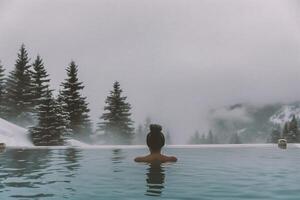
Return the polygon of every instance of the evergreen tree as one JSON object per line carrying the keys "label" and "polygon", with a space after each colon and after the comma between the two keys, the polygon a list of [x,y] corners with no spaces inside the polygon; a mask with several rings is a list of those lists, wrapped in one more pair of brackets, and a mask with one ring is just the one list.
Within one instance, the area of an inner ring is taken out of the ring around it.
{"label": "evergreen tree", "polygon": [[230,144],[241,144],[241,141],[238,134],[236,133],[235,133],[231,136],[230,140]]}
{"label": "evergreen tree", "polygon": [[78,67],[73,60],[66,69],[67,73],[67,77],[62,84],[62,88],[59,99],[64,102],[64,106],[65,112],[69,113],[69,118],[70,122],[69,127],[73,132],[75,137],[79,138],[83,138],[91,133],[91,125],[88,112],[89,114],[88,104],[86,101],[86,97],[83,97],[80,92],[84,88],[83,83],[78,81]]}
{"label": "evergreen tree", "polygon": [[293,115],[291,122],[289,124],[287,137],[287,141],[293,143],[298,142],[299,134],[298,125],[295,115]]}
{"label": "evergreen tree", "polygon": [[5,90],[5,73],[4,75],[5,69],[3,67],[0,60],[0,116],[1,118],[5,118],[6,111],[5,100],[6,91]]}
{"label": "evergreen tree", "polygon": [[289,138],[288,137],[289,129],[289,124],[287,121],[284,125],[282,133],[282,137],[285,139]]}
{"label": "evergreen tree", "polygon": [[150,124],[152,124],[152,121],[150,117],[148,117],[150,116],[146,117],[144,125],[144,132],[145,134],[149,133],[150,129],[149,131]]}
{"label": "evergreen tree", "polygon": [[136,130],[135,139],[135,143],[138,144],[145,144],[146,138],[146,136],[144,132],[143,126],[140,124],[139,124]]}
{"label": "evergreen tree", "polygon": [[33,69],[32,74],[32,81],[33,89],[32,93],[33,93],[34,102],[35,106],[38,106],[40,103],[41,99],[45,97],[47,92],[48,89],[49,91],[49,85],[50,79],[48,78],[49,76],[44,66],[42,58],[38,55],[32,65]]}
{"label": "evergreen tree", "polygon": [[6,88],[7,92],[6,97],[7,107],[7,111],[6,115],[7,119],[24,126],[32,123],[32,118],[31,113],[33,109],[33,101],[32,88],[31,75],[28,54],[23,43],[19,51],[14,70],[9,73],[6,84]]}
{"label": "evergreen tree", "polygon": [[207,143],[210,144],[214,144],[214,137],[211,130],[210,130],[208,134]]}
{"label": "evergreen tree", "polygon": [[191,138],[189,143],[192,144],[201,144],[201,140],[200,136],[199,131],[196,131],[192,137]]}
{"label": "evergreen tree", "polygon": [[61,114],[63,109],[52,96],[51,91],[47,90],[45,94],[44,98],[40,99],[40,104],[38,108],[38,124],[30,129],[30,134],[33,144],[39,146],[47,146],[64,145],[64,140],[68,131],[67,127],[65,126],[66,122],[65,121],[66,119],[64,115]]}
{"label": "evergreen tree", "polygon": [[119,82],[115,81],[113,85],[113,89],[110,93],[110,95],[106,98],[104,110],[106,111],[100,118],[102,122],[98,123],[99,130],[103,131],[107,138],[109,142],[120,143],[124,143],[128,144],[131,143],[133,132],[133,127],[132,129],[133,122],[130,117],[131,115],[130,111],[132,106],[126,101],[127,97],[122,96],[122,90],[120,86]]}
{"label": "evergreen tree", "polygon": [[[144,125],[140,124],[139,125],[136,130],[135,135],[135,143],[138,144],[145,144],[147,134],[149,133],[149,127],[152,122],[151,118],[150,117],[146,117],[145,122],[142,124]],[[167,142],[167,137],[166,140]]]}
{"label": "evergreen tree", "polygon": [[165,137],[165,143],[168,145],[172,144],[171,135],[169,131],[167,129]]}
{"label": "evergreen tree", "polygon": [[202,134],[200,140],[200,144],[206,144],[207,142],[207,140],[205,134]]}
{"label": "evergreen tree", "polygon": [[278,140],[282,137],[280,136],[280,132],[276,127],[274,130],[273,128],[269,141],[271,143],[278,143]]}

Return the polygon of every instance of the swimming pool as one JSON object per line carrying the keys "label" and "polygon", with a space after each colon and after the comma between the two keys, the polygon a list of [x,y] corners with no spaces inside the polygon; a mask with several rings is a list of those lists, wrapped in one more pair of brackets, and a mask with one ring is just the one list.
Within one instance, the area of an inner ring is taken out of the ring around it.
{"label": "swimming pool", "polygon": [[177,155],[179,159],[178,163],[156,164],[151,165],[134,163],[132,158],[147,152],[147,148],[120,148],[116,147],[88,149],[72,148],[52,149],[8,149],[0,154],[0,199],[66,199],[79,200],[103,199],[107,200],[116,199],[199,199],[207,200],[216,199],[228,200],[241,199],[300,199],[300,149],[292,146],[285,150],[278,149],[276,145],[264,145],[262,146],[228,146],[191,148],[179,147],[168,148],[164,151],[169,154]]}

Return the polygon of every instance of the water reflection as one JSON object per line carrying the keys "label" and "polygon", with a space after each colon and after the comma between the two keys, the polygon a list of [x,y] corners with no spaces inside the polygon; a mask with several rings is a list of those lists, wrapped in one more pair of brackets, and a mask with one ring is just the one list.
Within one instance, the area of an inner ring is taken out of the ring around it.
{"label": "water reflection", "polygon": [[82,156],[81,151],[77,149],[65,149],[61,150],[49,149],[39,149],[35,150],[31,149],[8,149],[5,153],[0,154],[0,193],[4,193],[10,197],[20,199],[39,199],[43,197],[53,197],[57,195],[53,190],[51,192],[50,188],[55,189],[53,188],[59,187],[65,198],[71,197],[76,191],[71,183],[76,176],[77,171],[80,167],[79,162]]}
{"label": "water reflection", "polygon": [[150,196],[159,196],[161,195],[164,188],[165,175],[165,171],[164,168],[161,163],[153,163],[149,164],[146,175],[147,175],[146,179],[147,185],[147,190],[145,195]]}
{"label": "water reflection", "polygon": [[33,154],[31,150],[22,149],[16,150],[9,149],[0,156],[0,177],[1,183],[0,192],[9,191],[14,188],[14,192],[9,195],[10,197],[17,198],[28,198],[34,196],[53,196],[53,194],[42,193],[29,195],[22,195],[16,192],[24,188],[29,189],[39,188],[43,184],[47,184],[41,180],[50,172],[45,171],[50,165],[50,157],[51,153],[49,149],[42,149],[38,151]]}
{"label": "water reflection", "polygon": [[44,173],[38,173],[43,169],[49,167],[50,155],[50,150],[48,149],[42,149],[38,151],[36,151],[33,155],[32,151],[27,149],[23,150],[22,149],[18,150],[12,150],[10,149],[5,152],[0,158],[1,172],[1,177],[0,175],[1,182],[9,177],[25,177],[28,179],[35,179],[40,178],[46,174]]}
{"label": "water reflection", "polygon": [[[71,172],[73,172],[80,168],[80,165],[78,161],[82,158],[82,154],[81,150],[73,148],[69,148],[64,151],[65,156],[65,159],[66,163],[65,167]],[[72,176],[76,174],[72,173]]]}
{"label": "water reflection", "polygon": [[[65,162],[63,166],[67,169],[66,170],[64,173],[65,178],[67,178],[63,181],[66,183],[70,183],[69,185],[64,188],[71,193],[67,194],[69,195],[65,195],[65,197],[67,196],[73,196],[75,195],[77,190],[73,187],[72,183],[72,179],[76,177],[77,176],[77,172],[78,170],[81,166],[79,162],[82,158],[82,151],[79,149],[71,148],[67,148],[69,149],[65,149],[64,154],[65,157],[64,158]],[[72,199],[71,197],[69,198]]]}
{"label": "water reflection", "polygon": [[113,168],[113,172],[121,172],[123,171],[122,167],[123,168],[120,164],[122,163],[125,158],[125,156],[122,150],[120,149],[113,149],[112,152],[111,160],[113,165],[112,164]]}
{"label": "water reflection", "polygon": [[111,159],[113,163],[121,163],[124,158],[125,160],[125,155],[124,157],[123,153],[121,149],[113,149],[112,151],[112,155]]}

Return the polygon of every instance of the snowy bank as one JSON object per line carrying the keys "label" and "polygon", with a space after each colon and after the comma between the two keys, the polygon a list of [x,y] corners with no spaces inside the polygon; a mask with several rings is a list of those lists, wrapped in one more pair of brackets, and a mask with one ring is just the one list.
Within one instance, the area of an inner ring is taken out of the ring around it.
{"label": "snowy bank", "polygon": [[0,142],[6,144],[6,146],[21,147],[33,147],[33,145],[28,136],[28,134],[27,130],[14,124],[7,121],[1,118],[0,119]]}
{"label": "snowy bank", "polygon": [[[0,143],[4,143],[9,147],[15,147],[30,148],[35,147],[33,148],[38,148],[33,145],[28,135],[28,130],[24,128],[18,126],[1,118],[0,119]],[[68,147],[89,147],[89,145],[87,144],[74,139],[70,139],[66,142]]]}

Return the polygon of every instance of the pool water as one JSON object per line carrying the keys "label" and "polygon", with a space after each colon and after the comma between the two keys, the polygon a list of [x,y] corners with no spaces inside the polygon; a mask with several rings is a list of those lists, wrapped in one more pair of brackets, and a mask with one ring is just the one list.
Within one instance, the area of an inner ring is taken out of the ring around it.
{"label": "pool water", "polygon": [[113,147],[109,149],[96,148],[92,149],[8,149],[0,154],[0,199],[36,199],[40,200],[49,199],[63,199],[82,200],[103,199],[107,200],[114,199],[196,199],[206,200],[265,199],[284,199],[295,200],[300,198],[300,149],[292,146],[284,151],[273,145],[258,147],[239,147],[166,148],[165,153],[176,155],[179,159],[178,163],[154,164],[150,165],[132,162],[135,156],[148,153],[146,148],[133,149]]}

